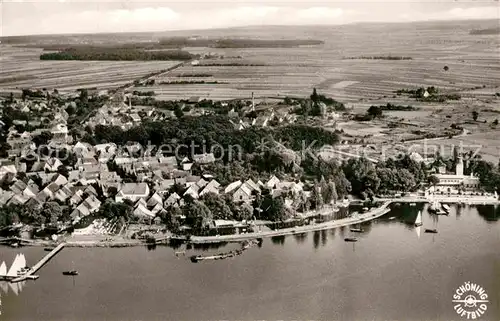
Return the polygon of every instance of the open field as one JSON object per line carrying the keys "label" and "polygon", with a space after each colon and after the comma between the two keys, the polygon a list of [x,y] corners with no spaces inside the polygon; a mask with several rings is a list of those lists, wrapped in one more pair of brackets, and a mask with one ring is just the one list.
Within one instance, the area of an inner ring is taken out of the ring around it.
{"label": "open field", "polygon": [[[184,84],[153,87],[161,99],[175,99],[197,96],[213,99],[250,97],[252,91],[258,96],[273,96],[282,95],[299,96],[308,95],[315,86],[322,93],[343,102],[353,102],[391,98],[396,89],[421,86],[435,86],[450,92],[466,91],[471,94],[471,89],[478,87],[482,89],[480,97],[490,99],[490,95],[500,83],[500,64],[498,58],[500,39],[494,35],[471,35],[469,31],[497,27],[498,21],[432,22],[404,24],[357,24],[338,26],[296,27],[255,27],[196,31],[197,35],[205,37],[245,37],[255,39],[321,39],[324,44],[286,48],[183,48],[194,54],[216,54],[228,57],[241,57],[243,61],[253,64],[262,64],[266,66],[196,66],[186,65],[162,77],[161,81],[175,81],[179,74],[210,74],[211,77],[196,77],[182,79],[193,81],[199,80],[216,81],[223,84]],[[25,86],[38,87],[62,86],[68,88],[87,86],[112,87],[149,72],[171,66],[173,62],[73,62],[39,61],[37,58],[41,51],[37,49],[13,49],[2,45],[1,75],[0,88]],[[134,34],[128,41],[152,41],[171,36],[189,36],[195,31],[177,31],[179,32]],[[342,58],[361,56],[406,56],[413,60],[378,60],[362,59],[350,60]],[[215,64],[226,63],[225,59],[206,59],[201,64]],[[125,35],[109,35],[110,42],[120,38],[126,39]],[[89,41],[93,36],[84,35],[81,41]],[[60,43],[68,43],[67,39],[61,38]],[[103,34],[95,38],[103,41]],[[448,71],[442,70],[445,65],[449,67]],[[146,87],[139,90],[152,90]]]}
{"label": "open field", "polygon": [[[476,24],[461,26],[457,29],[442,28],[441,24],[419,24],[417,29],[412,29],[407,25],[375,25],[375,30],[364,25],[341,26],[336,28],[327,27],[315,30],[314,37],[326,40],[324,45],[295,48],[273,48],[225,49],[207,48],[204,53],[213,53],[226,56],[242,56],[247,63],[267,65],[263,66],[200,66],[185,65],[164,77],[161,81],[171,81],[175,77],[185,74],[207,74],[206,80],[230,83],[222,86],[193,84],[180,87],[153,87],[162,99],[172,99],[178,97],[180,90],[183,97],[198,96],[213,99],[225,99],[229,97],[249,97],[252,91],[259,96],[274,95],[286,95],[295,96],[308,95],[314,86],[323,93],[343,102],[351,102],[392,98],[396,89],[424,86],[436,86],[447,92],[459,92],[466,91],[465,95],[473,95],[472,89],[483,88],[481,98],[490,99],[500,84],[500,64],[498,60],[498,51],[500,41],[497,37],[470,35],[469,32]],[[376,55],[410,56],[413,60],[373,60],[367,59],[345,60],[344,56],[358,56],[367,54]],[[312,34],[310,29],[304,27],[299,33]],[[209,60],[202,63],[221,63],[221,60]],[[497,23],[485,21],[480,23],[488,26]],[[269,33],[284,31],[278,28]],[[448,72],[443,70],[443,66],[449,66]],[[197,48],[198,53],[203,53],[202,49]],[[199,79],[194,77],[187,79],[194,80]]]}
{"label": "open field", "polygon": [[38,59],[41,49],[21,48],[0,45],[0,90],[27,88],[56,88],[61,91],[68,90],[73,90],[84,87],[97,87],[101,89],[114,88],[134,80],[155,71],[169,68],[179,63],[175,61],[55,61],[42,61]]}

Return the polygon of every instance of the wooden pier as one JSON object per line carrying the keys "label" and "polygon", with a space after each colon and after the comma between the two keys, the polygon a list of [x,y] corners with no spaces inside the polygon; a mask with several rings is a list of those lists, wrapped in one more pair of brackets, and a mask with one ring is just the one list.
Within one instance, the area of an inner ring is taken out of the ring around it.
{"label": "wooden pier", "polygon": [[20,282],[29,279],[35,279],[39,277],[35,275],[34,274],[59,252],[64,248],[65,244],[66,243],[61,243],[45,256],[37,263],[29,269],[27,273],[17,278],[12,280],[11,282]]}

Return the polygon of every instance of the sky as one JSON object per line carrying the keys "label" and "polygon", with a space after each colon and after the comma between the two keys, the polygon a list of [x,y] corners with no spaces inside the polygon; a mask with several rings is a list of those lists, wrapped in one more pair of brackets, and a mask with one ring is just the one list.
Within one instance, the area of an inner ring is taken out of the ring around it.
{"label": "sky", "polygon": [[183,0],[172,1],[168,0],[108,0],[102,1],[90,0],[0,0],[0,36],[43,34],[162,31],[175,30],[203,29],[261,25],[331,25],[358,22],[403,22],[433,20],[488,19],[500,19],[500,2],[496,0],[333,0],[314,1],[280,0],[273,1],[241,0],[197,1]]}

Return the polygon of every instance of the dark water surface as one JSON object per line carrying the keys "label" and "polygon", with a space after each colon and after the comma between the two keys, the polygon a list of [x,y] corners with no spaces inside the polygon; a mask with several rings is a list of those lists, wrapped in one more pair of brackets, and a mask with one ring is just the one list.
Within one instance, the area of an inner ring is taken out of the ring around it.
{"label": "dark water surface", "polygon": [[[157,247],[153,252],[141,247],[116,249],[102,248],[66,248],[38,272],[40,278],[36,281],[28,281],[18,296],[12,292],[2,293],[1,320],[465,320],[455,313],[451,299],[457,287],[468,281],[482,285],[488,293],[490,301],[486,315],[479,320],[500,320],[500,225],[497,220],[500,216],[500,209],[491,206],[467,207],[453,207],[450,216],[433,216],[424,211],[422,233],[419,238],[411,223],[421,207],[400,206],[382,218],[363,225],[365,232],[357,243],[345,243],[342,238],[352,235],[348,228],[316,232],[265,240],[261,248],[253,247],[237,258],[219,261],[208,261],[192,264],[187,257],[175,258],[173,248]],[[47,253],[41,248],[0,248],[1,259],[10,264],[15,254],[22,251],[31,265]],[[64,276],[60,272],[74,268],[81,274],[75,278]],[[236,246],[229,244],[227,248],[209,249],[204,253],[221,252]],[[425,234],[423,228],[437,228],[440,234]],[[200,253],[200,249],[188,250],[188,255]],[[397,216],[396,220],[388,220],[392,216]]]}

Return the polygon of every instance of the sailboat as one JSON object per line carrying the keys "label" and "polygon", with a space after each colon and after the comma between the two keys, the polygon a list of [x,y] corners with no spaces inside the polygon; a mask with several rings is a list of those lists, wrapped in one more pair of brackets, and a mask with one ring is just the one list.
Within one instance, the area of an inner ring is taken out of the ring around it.
{"label": "sailboat", "polygon": [[421,226],[423,224],[422,221],[422,216],[421,211],[419,211],[414,224],[415,226],[416,227]]}
{"label": "sailboat", "polygon": [[0,266],[0,280],[12,280],[17,278],[27,273],[29,269],[26,265],[26,260],[24,254],[17,254],[10,268],[7,271],[7,267],[4,261]]}

